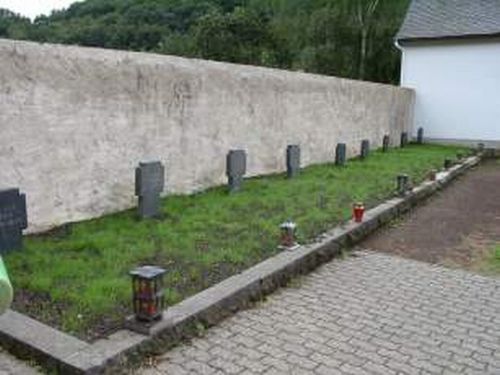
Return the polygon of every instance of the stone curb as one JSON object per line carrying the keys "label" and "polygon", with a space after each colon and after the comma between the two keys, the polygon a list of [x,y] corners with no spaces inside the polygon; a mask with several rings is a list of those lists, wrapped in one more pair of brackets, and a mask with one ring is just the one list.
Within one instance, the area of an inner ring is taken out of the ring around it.
{"label": "stone curb", "polygon": [[327,262],[340,253],[341,249],[355,244],[391,220],[408,211],[418,203],[444,187],[457,177],[480,162],[480,157],[471,157],[445,172],[438,173],[437,180],[424,182],[405,197],[392,199],[366,212],[364,222],[360,224],[350,221],[322,235],[318,242],[303,246],[293,251],[286,251],[262,262],[253,267],[187,299],[165,311],[162,320],[151,326],[136,326],[132,324],[130,328],[140,332],[124,330],[117,332],[106,339],[91,344],[84,342],[19,313],[10,311],[0,317],[0,339],[3,347],[19,357],[24,358],[36,359],[47,369],[66,374],[102,374],[126,372],[126,366],[140,359],[142,355],[163,352],[183,339],[192,337],[200,325],[211,326],[285,285],[292,277],[305,274]]}

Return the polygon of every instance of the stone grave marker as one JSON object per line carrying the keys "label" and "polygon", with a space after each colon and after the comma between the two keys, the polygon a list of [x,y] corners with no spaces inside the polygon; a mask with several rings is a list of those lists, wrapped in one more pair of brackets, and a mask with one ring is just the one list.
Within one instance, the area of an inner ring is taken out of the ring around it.
{"label": "stone grave marker", "polygon": [[300,169],[301,151],[299,145],[289,145],[287,148],[286,153],[287,175],[288,178],[293,178],[299,175]]}
{"label": "stone grave marker", "polygon": [[387,152],[389,151],[390,143],[390,137],[389,135],[385,135],[383,138],[382,150],[383,152]]}
{"label": "stone grave marker", "polygon": [[338,143],[336,147],[335,160],[335,164],[339,166],[345,166],[346,164],[346,144],[344,143]]}
{"label": "stone grave marker", "polygon": [[227,154],[226,165],[226,172],[228,179],[228,188],[231,193],[239,191],[243,182],[243,178],[246,172],[246,152],[243,150],[232,150]]}
{"label": "stone grave marker", "polygon": [[417,137],[417,143],[419,144],[423,144],[424,142],[424,130],[421,126],[418,130]]}
{"label": "stone grave marker", "polygon": [[26,198],[25,194],[21,194],[18,189],[7,189],[0,191],[0,253],[5,253],[14,250],[18,250],[22,248],[22,230],[27,228],[27,221]]}
{"label": "stone grave marker", "polygon": [[400,147],[403,148],[407,146],[408,144],[408,133],[406,132],[402,132],[401,135]]}
{"label": "stone grave marker", "polygon": [[141,162],[136,170],[135,181],[135,192],[138,197],[138,213],[140,218],[145,219],[160,217],[160,194],[163,192],[165,183],[165,169],[161,162],[157,161],[152,162]]}
{"label": "stone grave marker", "polygon": [[369,155],[370,151],[370,144],[369,140],[363,140],[361,144],[361,155],[360,155],[362,159],[366,159]]}

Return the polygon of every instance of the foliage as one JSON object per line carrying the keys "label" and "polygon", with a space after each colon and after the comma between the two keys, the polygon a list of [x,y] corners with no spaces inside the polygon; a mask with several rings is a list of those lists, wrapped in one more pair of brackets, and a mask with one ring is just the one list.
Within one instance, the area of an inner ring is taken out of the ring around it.
{"label": "foliage", "polygon": [[351,78],[393,83],[398,82],[399,54],[393,44],[393,38],[404,16],[409,0],[88,0],[75,3],[65,10],[39,17],[33,22],[4,10],[0,10],[0,37],[121,49],[145,51],[305,71]]}
{"label": "foliage", "polygon": [[[387,153],[375,152],[365,161],[351,160],[346,167],[337,167],[331,164],[312,166],[304,169],[298,178],[287,180],[282,174],[246,180],[242,192],[230,196],[222,186],[191,196],[171,196],[164,199],[162,209],[164,216],[162,220],[136,221],[134,211],[128,211],[73,225],[48,234],[27,238],[24,251],[9,253],[4,259],[16,291],[16,307],[42,320],[86,337],[104,322],[117,322],[130,312],[130,283],[127,272],[137,265],[151,263],[163,266],[168,270],[166,280],[168,304],[173,304],[276,253],[279,235],[279,224],[290,218],[298,223],[300,242],[305,243],[350,217],[352,201],[362,200],[369,208],[390,197],[395,189],[395,176],[402,172],[408,173],[415,182],[421,181],[429,169],[441,166],[444,158],[455,155],[458,148],[431,145],[419,146],[415,145],[404,149],[393,149]],[[26,304],[20,306],[20,296],[28,296]]]}

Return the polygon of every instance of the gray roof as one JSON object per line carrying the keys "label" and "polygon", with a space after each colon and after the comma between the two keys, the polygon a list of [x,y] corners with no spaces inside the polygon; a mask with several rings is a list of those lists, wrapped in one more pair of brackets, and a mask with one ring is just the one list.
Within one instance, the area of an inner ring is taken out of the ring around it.
{"label": "gray roof", "polygon": [[500,36],[500,0],[412,0],[404,22],[396,38],[399,41],[460,38],[491,36]]}

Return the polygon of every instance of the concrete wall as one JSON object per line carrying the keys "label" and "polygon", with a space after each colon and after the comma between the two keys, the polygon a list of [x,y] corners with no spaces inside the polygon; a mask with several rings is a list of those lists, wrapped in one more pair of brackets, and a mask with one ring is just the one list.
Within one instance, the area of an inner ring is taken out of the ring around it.
{"label": "concrete wall", "polygon": [[37,231],[67,222],[86,219],[134,206],[134,168],[140,161],[160,160],[165,164],[167,193],[186,193],[225,183],[225,156],[230,148],[242,148],[248,151],[248,176],[285,171],[285,145],[295,143],[302,145],[303,165],[332,161],[336,142],[348,142],[350,156],[358,153],[361,140],[368,137],[375,147],[380,145],[384,134],[391,134],[395,140],[412,123],[413,91],[395,87],[307,74],[149,54],[0,40],[0,187],[18,186],[27,193],[30,230]]}
{"label": "concrete wall", "polygon": [[500,85],[500,40],[466,40],[460,41],[430,42],[403,46],[403,57],[401,85],[416,90],[415,121],[414,130],[420,126],[424,127],[426,136],[438,140],[471,141],[475,143],[479,141],[492,145],[498,144],[500,140],[500,96],[498,92]]}

